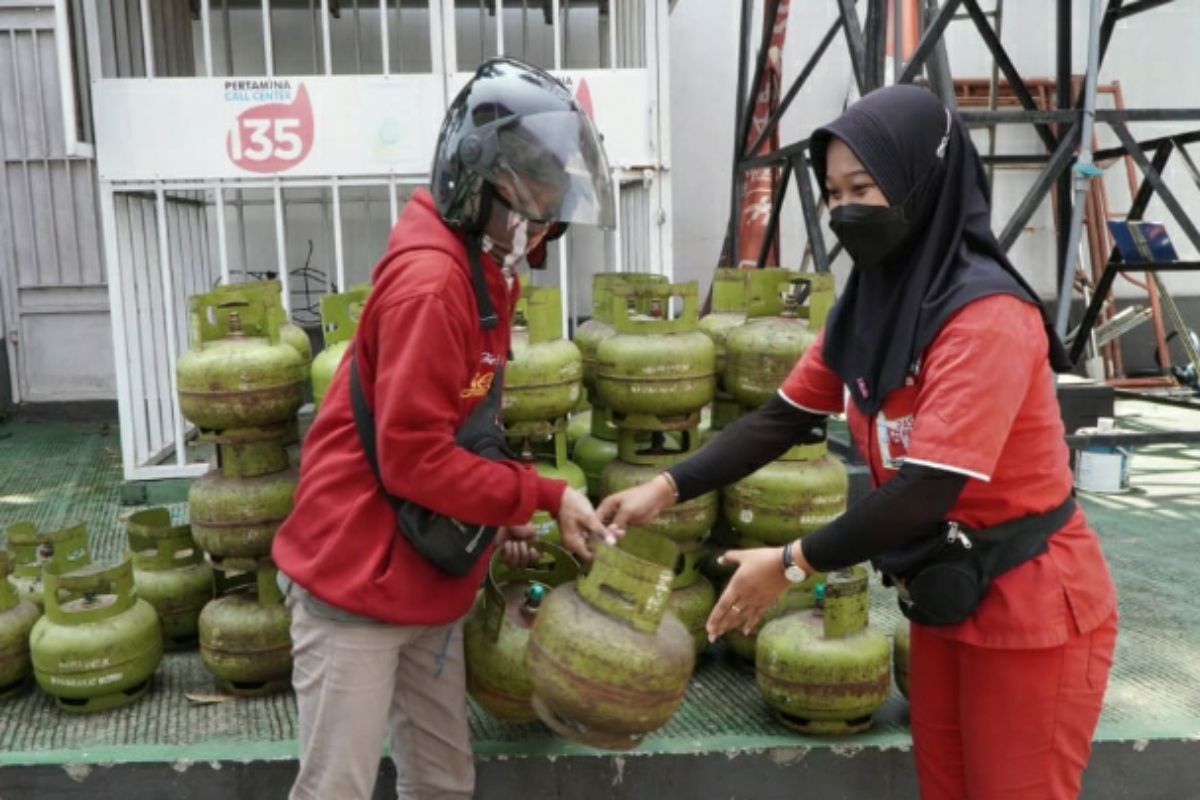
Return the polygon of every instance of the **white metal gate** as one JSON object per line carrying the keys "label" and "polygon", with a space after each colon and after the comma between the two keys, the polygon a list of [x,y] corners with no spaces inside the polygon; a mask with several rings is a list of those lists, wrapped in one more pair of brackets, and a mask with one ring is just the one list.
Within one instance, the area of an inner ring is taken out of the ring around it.
{"label": "white metal gate", "polygon": [[198,476],[208,465],[189,463],[186,423],[177,412],[174,360],[186,346],[185,297],[216,283],[267,274],[282,280],[286,304],[298,322],[315,322],[316,295],[367,279],[400,206],[415,187],[425,184],[438,126],[447,104],[482,60],[497,54],[512,54],[557,72],[593,112],[612,161],[621,199],[618,229],[608,235],[580,228],[555,244],[558,273],[536,279],[560,283],[567,311],[586,308],[592,272],[619,269],[671,273],[669,150],[667,107],[668,0],[360,0],[84,0],[96,135],[102,238],[110,272],[109,291],[125,479]]}

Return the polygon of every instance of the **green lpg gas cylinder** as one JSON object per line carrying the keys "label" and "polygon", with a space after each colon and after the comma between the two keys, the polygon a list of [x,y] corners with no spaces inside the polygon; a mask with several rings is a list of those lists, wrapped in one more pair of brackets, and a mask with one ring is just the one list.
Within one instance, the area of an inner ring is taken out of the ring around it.
{"label": "green lpg gas cylinder", "polygon": [[[587,480],[582,468],[567,458],[566,433],[554,433],[549,441],[535,445],[527,439],[523,441],[519,455],[523,462],[534,467],[541,477],[565,481],[570,488],[586,492]],[[538,509],[529,521],[538,531],[539,540],[545,540],[558,544],[560,541],[557,522],[554,516],[547,511]]]}
{"label": "green lpg gas cylinder", "polygon": [[[275,279],[271,279],[232,284],[225,284],[214,287],[210,292],[228,300],[244,300],[251,297],[261,297],[266,303],[276,305],[280,310],[284,310],[281,281]],[[311,343],[307,334],[302,328],[286,320],[286,310],[282,322],[279,327],[280,340],[298,352],[304,362],[304,375],[306,380],[313,357]],[[266,331],[247,331],[248,334],[267,337]]]}
{"label": "green lpg gas cylinder", "polygon": [[709,645],[705,624],[716,602],[716,591],[712,583],[702,575],[697,575],[690,583],[680,588],[673,588],[668,603],[668,611],[676,616],[683,624],[691,636],[696,654],[699,655]]}
{"label": "green lpg gas cylinder", "polygon": [[815,444],[794,446],[778,460],[769,463],[750,475],[723,488],[722,507],[726,521],[737,530],[742,547],[781,546],[818,529],[844,512],[847,504],[848,479],[844,464],[828,454],[824,441]]}
{"label": "green lpg gas cylinder", "polygon": [[731,330],[744,324],[746,320],[746,297],[745,288],[748,271],[736,268],[719,268],[714,271],[711,300],[711,311],[699,319],[699,329],[711,338],[715,347],[715,362],[717,374],[718,392],[724,390],[724,374],[726,362],[726,338]]}
{"label": "green lpg gas cylinder", "polygon": [[653,534],[630,531],[615,546],[599,543],[591,569],[579,579],[554,589],[542,602],[529,638],[526,662],[532,688],[532,704],[539,718],[559,735],[596,747],[625,750],[636,746],[646,734],[666,724],[682,701],[695,661],[693,641],[684,625],[667,609],[677,548],[668,540]]}
{"label": "green lpg gas cylinder", "polygon": [[220,690],[239,696],[259,696],[286,690],[290,684],[292,666],[289,612],[276,583],[277,569],[267,561],[256,570],[254,584],[237,586],[223,596],[208,603],[201,613],[199,621],[199,642],[201,657],[206,668],[214,675]]}
{"label": "green lpg gas cylinder", "polygon": [[756,658],[758,635],[765,625],[788,614],[816,607],[818,592],[822,591],[826,577],[824,573],[815,573],[808,576],[805,581],[789,586],[768,608],[750,634],[745,633],[740,629],[736,628],[728,630],[722,637],[730,651],[745,665],[752,666]]}
{"label": "green lpg gas cylinder", "polygon": [[517,305],[511,342],[512,356],[504,370],[503,417],[506,430],[511,434],[521,435],[515,426],[528,422],[539,422],[561,418],[577,407],[582,394],[582,358],[578,346],[562,337],[561,295],[557,288],[529,286],[522,288],[522,296]]}
{"label": "green lpg gas cylinder", "polygon": [[5,579],[11,571],[12,566],[10,554],[4,550],[0,550],[0,699],[14,695],[25,688],[32,673],[29,645],[30,632],[41,613],[35,604],[19,595],[14,586]]}
{"label": "green lpg gas cylinder", "polygon": [[[756,408],[774,396],[803,353],[815,340],[833,299],[833,278],[826,274],[804,274],[775,269],[754,271],[747,279],[747,322],[729,331],[726,340],[727,356],[725,376],[727,389],[744,408]],[[777,297],[782,292],[782,309]]]}
{"label": "green lpg gas cylinder", "polygon": [[572,452],[572,459],[584,472],[587,484],[587,493],[592,502],[598,502],[604,493],[602,479],[603,472],[606,466],[618,456],[618,430],[613,423],[610,410],[600,407],[593,407],[590,413],[590,433],[577,441]]}
{"label": "green lpg gas cylinder", "polygon": [[311,373],[312,390],[315,409],[319,409],[343,357],[350,346],[371,286],[363,284],[350,287],[346,292],[322,297],[320,308],[324,347],[314,360]]}
{"label": "green lpg gas cylinder", "polygon": [[[576,327],[572,340],[579,348],[583,364],[583,380],[590,396],[594,399],[596,395],[595,368],[597,351],[601,342],[615,335],[612,314],[612,291],[617,288],[632,288],[668,284],[665,276],[652,274],[607,272],[594,274],[592,285],[592,306],[590,319]],[[648,297],[638,310],[642,312],[648,311]]]}
{"label": "green lpg gas cylinder", "polygon": [[127,535],[138,596],[151,604],[155,608],[162,626],[164,646],[167,650],[190,648],[195,645],[198,633],[198,619],[203,607],[213,596],[213,572],[205,561],[203,552],[194,542],[189,524],[173,525],[170,512],[167,508],[152,508],[132,514],[127,521]]}
{"label": "green lpg gas cylinder", "polygon": [[257,560],[269,555],[273,535],[292,509],[294,493],[298,482],[298,471],[293,467],[281,472],[250,478],[226,478],[216,468],[192,483],[188,495],[189,513],[194,540],[210,555],[213,564],[224,569],[247,570],[255,568]]}
{"label": "green lpg gas cylinder", "polygon": [[[645,434],[623,428],[619,433],[619,458],[609,463],[604,469],[602,476],[602,492],[604,496],[637,486],[652,479],[668,467],[685,459],[699,448],[697,430],[678,431],[680,446],[675,446],[667,434],[660,432]],[[684,553],[696,553],[716,521],[718,508],[718,494],[714,491],[675,504],[644,525],[630,526],[630,530],[642,530],[663,536],[672,541]]]}
{"label": "green lpg gas cylinder", "polygon": [[866,571],[860,567],[828,574],[821,607],[786,615],[764,626],[757,640],[757,682],[765,700],[784,724],[808,735],[832,735],[856,733],[869,728],[872,714],[884,704],[890,690],[890,654],[886,636],[868,626],[868,584]]}
{"label": "green lpg gas cylinder", "polygon": [[572,413],[568,420],[567,434],[568,440],[568,453],[573,455],[574,449],[578,442],[590,433],[593,410],[589,407]]}
{"label": "green lpg gas cylinder", "polygon": [[202,433],[198,439],[215,444],[217,455],[217,471],[226,478],[251,478],[282,472],[290,466],[289,453],[284,443],[290,439],[289,424],[264,427],[232,429]]}
{"label": "green lpg gas cylinder", "polygon": [[726,391],[718,390],[715,396],[711,407],[710,438],[720,431],[727,427],[742,414],[742,407],[732,395]]}
{"label": "green lpg gas cylinder", "polygon": [[523,569],[511,568],[503,563],[498,552],[493,555],[484,589],[464,623],[464,637],[467,689],[476,702],[495,717],[516,722],[532,722],[538,718],[531,704],[531,686],[526,664],[526,653],[530,632],[542,602],[550,590],[576,578],[579,571],[578,563],[563,549],[542,540],[537,546],[543,557],[537,565]]}
{"label": "green lpg gas cylinder", "polygon": [[21,597],[34,603],[40,610],[44,608],[43,597],[43,566],[53,563],[62,573],[81,568],[91,562],[86,525],[80,524],[53,531],[38,531],[36,526],[29,522],[18,522],[9,526],[6,532],[8,545],[12,556],[13,570],[8,579]]}
{"label": "green lpg gas cylinder", "polygon": [[[251,296],[243,300],[225,300],[219,294],[192,296],[189,300],[192,348],[179,357],[176,368],[181,411],[185,417],[203,429],[222,430],[285,423],[292,419],[302,403],[306,372],[304,361],[295,349],[280,340],[283,309],[267,304],[263,298]],[[246,333],[247,329],[262,331],[264,335],[256,336]]]}
{"label": "green lpg gas cylinder", "polygon": [[53,697],[61,710],[77,713],[87,713],[123,706],[141,697],[149,689],[150,679],[161,660],[163,651],[162,631],[154,607],[138,597],[134,586],[132,562],[127,559],[115,565],[92,564],[71,572],[60,572],[60,566],[52,563],[44,567],[46,614],[36,623],[29,638],[34,673],[39,686]]}
{"label": "green lpg gas cylinder", "polygon": [[[618,426],[646,430],[662,430],[671,427],[665,420],[693,417],[713,399],[716,387],[715,348],[710,338],[699,330],[697,284],[692,282],[668,286],[615,290],[612,298],[615,335],[601,342],[597,350],[596,377],[598,403],[613,410],[614,420]],[[650,297],[651,310],[644,314],[629,311],[639,297]],[[668,318],[668,306],[673,298],[682,298],[682,312],[675,318]]]}

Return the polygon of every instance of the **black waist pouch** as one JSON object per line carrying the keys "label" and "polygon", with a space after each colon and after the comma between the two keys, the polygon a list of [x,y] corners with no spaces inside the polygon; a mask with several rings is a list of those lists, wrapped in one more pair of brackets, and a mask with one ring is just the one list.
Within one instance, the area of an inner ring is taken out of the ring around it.
{"label": "black waist pouch", "polygon": [[942,522],[937,533],[885,552],[872,559],[873,565],[883,573],[885,585],[894,585],[897,589],[901,611],[908,619],[921,624],[933,626],[958,624],[969,618],[983,598],[992,580],[1011,569],[1045,552],[1050,535],[1063,527],[1075,512],[1074,496],[1069,495],[1060,505],[1049,511],[1024,517],[984,529],[972,529],[952,521]]}
{"label": "black waist pouch", "polygon": [[[358,373],[355,353],[352,347],[345,356],[350,360],[350,388],[353,412],[358,436],[380,487],[394,509],[398,528],[413,548],[425,559],[444,572],[455,577],[466,576],[485,552],[497,533],[498,527],[462,521],[435,512],[412,501],[389,494],[384,487],[380,474],[376,451],[376,430],[373,417],[366,403]],[[502,460],[514,458],[503,435],[500,423],[503,368],[497,370],[485,399],[473,410],[454,437],[458,445],[480,456],[494,460]]]}

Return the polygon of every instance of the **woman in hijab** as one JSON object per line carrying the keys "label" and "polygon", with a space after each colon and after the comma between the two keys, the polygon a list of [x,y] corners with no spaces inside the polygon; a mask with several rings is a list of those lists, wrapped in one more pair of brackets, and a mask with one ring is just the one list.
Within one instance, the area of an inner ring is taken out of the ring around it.
{"label": "woman in hijab", "polygon": [[782,590],[813,573],[844,568],[869,559],[898,590],[902,610],[912,621],[909,689],[917,771],[922,798],[1075,798],[1101,708],[1116,637],[1115,593],[1097,538],[1075,503],[1053,373],[1071,366],[1032,289],[1010,264],[992,234],[985,171],[965,127],[934,95],[916,86],[893,86],[870,93],[812,136],[812,162],[831,213],[830,225],[855,264],[824,331],[798,362],[775,398],[731,425],[697,454],[644,484],[606,498],[597,512],[618,527],[643,524],[669,506],[740,479],[802,442],[823,436],[824,417],[845,412],[852,438],[869,463],[873,491],[834,521],[786,547],[730,551],[723,560],[737,568],[707,622],[710,640],[737,626],[749,633]]}

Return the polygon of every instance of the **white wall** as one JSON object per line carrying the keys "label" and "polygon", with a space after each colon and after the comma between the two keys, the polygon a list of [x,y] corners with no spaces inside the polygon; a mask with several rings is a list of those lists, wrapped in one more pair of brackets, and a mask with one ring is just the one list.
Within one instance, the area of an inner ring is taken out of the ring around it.
{"label": "white wall", "polygon": [[[675,274],[707,283],[720,253],[728,216],[739,15],[735,3],[679,0],[671,19]],[[1178,2],[1119,22],[1100,80],[1104,84],[1119,78],[1128,107],[1200,107],[1200,48],[1195,45],[1200,26],[1200,3]],[[838,37],[782,121],[781,143],[805,138],[813,128],[837,115],[853,89],[845,39]],[[1022,75],[1053,77],[1055,66],[1055,4],[1030,0],[1010,0],[1004,4],[1002,40]],[[1048,202],[1044,202],[1010,252],[1014,262],[1040,292],[1052,297],[1055,284],[1054,223]],[[798,73],[836,15],[836,3],[793,0],[784,59],[784,89]],[[955,21],[948,32],[948,54],[955,77],[987,77],[991,71],[991,56],[969,21]],[[1031,170],[1005,170],[997,175],[994,212],[997,231],[1020,201],[1037,174]],[[782,216],[782,263],[790,267],[799,266],[806,238],[793,189]],[[1176,153],[1167,169],[1167,182],[1200,223],[1200,192],[1188,177]],[[998,135],[998,152],[1039,152],[1041,145],[1030,125],[1003,126]],[[1123,164],[1116,164],[1106,175],[1111,212],[1123,214],[1130,199]],[[1085,65],[1087,0],[1074,0],[1074,70],[1081,73]],[[1196,254],[1160,202],[1154,201],[1145,217],[1166,220],[1182,258]],[[1200,127],[1200,123],[1144,123],[1132,127],[1135,137],[1144,138]],[[1166,274],[1168,287],[1181,294],[1200,294],[1200,274]],[[1101,148],[1117,142],[1106,126],[1098,133]],[[840,283],[849,267],[843,258],[834,268]],[[1122,296],[1139,291],[1119,281],[1116,289]],[[986,147],[986,132],[976,132],[978,146]],[[1111,107],[1111,99],[1101,96],[1100,107]],[[1200,162],[1200,144],[1191,148]]]}

